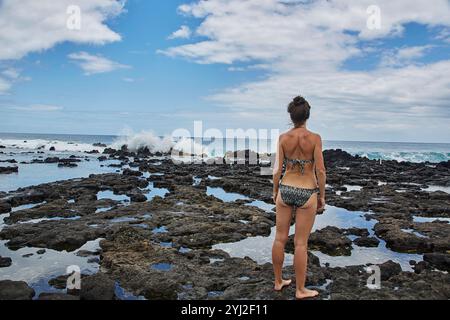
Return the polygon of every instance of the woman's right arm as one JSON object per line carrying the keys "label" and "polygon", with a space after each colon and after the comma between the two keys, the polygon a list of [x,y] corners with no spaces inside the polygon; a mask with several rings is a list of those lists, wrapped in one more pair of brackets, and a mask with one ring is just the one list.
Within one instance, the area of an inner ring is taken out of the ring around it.
{"label": "woman's right arm", "polygon": [[315,169],[319,187],[320,195],[318,207],[318,211],[323,211],[325,207],[325,196],[326,174],[326,169],[324,163],[322,148],[322,140],[319,134],[314,151]]}

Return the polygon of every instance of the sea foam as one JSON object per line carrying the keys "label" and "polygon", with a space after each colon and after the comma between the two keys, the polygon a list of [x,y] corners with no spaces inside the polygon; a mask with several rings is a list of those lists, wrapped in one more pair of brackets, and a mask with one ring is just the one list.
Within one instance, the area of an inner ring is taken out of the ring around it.
{"label": "sea foam", "polygon": [[172,149],[187,154],[197,155],[199,156],[208,154],[207,148],[189,138],[182,137],[179,140],[169,136],[160,137],[149,131],[143,131],[139,133],[133,133],[129,132],[125,135],[118,138],[111,146],[114,149],[119,149],[123,146],[126,145],[129,151],[136,151],[143,148],[147,148],[152,153],[160,152],[163,153],[169,153]]}
{"label": "sea foam", "polygon": [[22,149],[27,150],[49,150],[53,147],[57,152],[82,152],[96,150],[102,153],[105,148],[103,147],[96,147],[89,143],[81,143],[66,141],[56,140],[34,139],[27,140],[11,139],[0,139],[0,144],[8,148]]}

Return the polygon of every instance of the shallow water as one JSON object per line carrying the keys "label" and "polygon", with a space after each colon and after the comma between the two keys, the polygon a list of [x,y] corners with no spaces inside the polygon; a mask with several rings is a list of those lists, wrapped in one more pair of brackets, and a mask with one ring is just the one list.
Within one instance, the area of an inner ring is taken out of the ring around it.
{"label": "shallow water", "polygon": [[170,271],[173,267],[173,265],[169,263],[158,263],[150,266],[150,268],[155,270],[162,271]]}
{"label": "shallow water", "polygon": [[[62,251],[58,251],[50,249],[46,249],[45,253],[41,255],[36,253],[40,248],[27,247],[14,251],[7,248],[5,244],[8,241],[0,241],[0,255],[4,257],[10,257],[12,260],[12,266],[5,268],[0,268],[0,280],[4,280],[25,281],[36,290],[36,297],[41,292],[50,292],[50,287],[47,282],[54,277],[66,274],[67,268],[71,266],[78,266],[82,274],[92,274],[98,271],[99,266],[97,262],[88,263],[88,260],[93,257],[80,257],[75,254],[80,250],[95,251],[99,249],[99,243],[101,238],[93,241],[89,241],[77,250],[72,252]],[[22,256],[31,253],[34,255],[27,257]]]}
{"label": "shallow water", "polygon": [[138,219],[134,217],[119,217],[109,220],[110,223],[116,223],[133,222],[138,220]]}
{"label": "shallow water", "polygon": [[152,181],[149,186],[147,191],[144,192],[146,192],[145,195],[146,196],[148,201],[151,201],[154,197],[158,196],[162,198],[164,198],[170,191],[166,188],[160,188],[154,187],[154,183]]}
{"label": "shallow water", "polygon": [[119,282],[116,282],[115,285],[115,296],[120,300],[146,300],[145,297],[141,296],[136,296],[128,291],[121,287]]}
{"label": "shallow water", "polygon": [[[352,244],[353,248],[350,256],[330,256],[319,251],[312,251],[312,253],[319,257],[322,265],[328,264],[333,267],[343,267],[353,265],[378,264],[390,260],[400,263],[403,270],[412,271],[409,260],[422,261],[422,255],[416,254],[398,253],[386,248],[386,244],[384,240],[378,238],[380,244],[375,248],[362,247]],[[271,254],[272,244],[275,237],[275,227],[272,227],[270,235],[266,237],[262,236],[250,237],[234,243],[223,243],[214,245],[212,249],[220,249],[228,253],[234,257],[243,257],[248,256],[260,264],[271,262]],[[373,230],[376,220],[367,220],[365,216],[369,212],[355,211],[350,211],[345,209],[332,206],[326,206],[326,211],[322,214],[317,216],[311,232],[330,226],[334,226],[345,229],[355,227],[368,229],[370,236],[376,237]],[[210,194],[223,199],[235,199],[234,194],[230,197],[224,196],[225,191],[220,188],[210,188]],[[273,205],[266,203],[262,206],[260,202],[251,202],[251,204],[267,211],[271,211]],[[293,255],[287,253],[285,255],[285,265],[293,265]],[[295,234],[295,224],[290,227],[290,235]],[[357,236],[348,236],[352,241]]]}
{"label": "shallow water", "polygon": [[[42,248],[23,248],[16,251],[9,250],[5,245],[6,241],[0,241],[0,255],[4,257],[11,257],[13,262],[12,266],[5,268],[0,268],[0,280],[6,279],[27,281],[37,292],[37,296],[41,292],[54,292],[59,290],[50,287],[47,282],[50,278],[61,275],[66,273],[66,268],[71,265],[78,265],[82,272],[86,274],[97,272],[99,267],[97,262],[90,263],[86,262],[93,257],[77,257],[76,252],[57,251],[49,249],[42,255],[35,253]],[[100,163],[97,159],[98,155],[87,155],[83,153],[66,152],[24,153],[18,154],[15,149],[13,154],[0,154],[0,160],[13,159],[19,161],[30,161],[35,158],[57,157],[66,158],[73,154],[78,155],[83,158],[88,156],[90,161],[81,160],[76,168],[60,168],[55,164],[5,164],[5,166],[19,166],[19,174],[0,175],[0,191],[10,191],[22,187],[69,179],[87,177],[92,174],[117,172],[118,168],[107,167],[111,164],[116,164],[120,162],[112,159]],[[332,257],[317,251],[312,252],[320,258],[322,264],[328,263],[332,266],[342,266],[372,263],[381,263],[388,260],[399,262],[404,270],[411,270],[409,260],[422,261],[422,255],[399,253],[394,252],[387,248],[384,241],[380,239],[380,245],[376,248],[366,248],[353,245],[352,256],[344,256]],[[271,262],[271,248],[276,228],[272,228],[270,236],[266,237],[252,237],[233,243],[215,245],[213,249],[222,249],[237,257],[249,256],[259,263]],[[368,221],[363,217],[371,212],[353,212],[328,205],[325,214],[317,216],[313,230],[321,229],[329,225],[345,228],[356,227],[367,228],[373,237],[374,220]],[[236,193],[229,193],[220,188],[207,187],[207,194],[212,195],[226,202],[241,200],[252,201],[244,205],[255,206],[273,214],[274,205]],[[163,188],[155,188],[152,183],[146,196],[149,201],[155,196],[164,197],[169,191]],[[122,195],[115,195],[110,191],[99,192],[99,198],[106,198],[119,201],[129,202],[129,197]],[[116,294],[122,299],[132,299],[137,298],[122,289],[118,283],[116,287]],[[78,250],[97,251],[99,244],[99,239],[87,243]],[[450,222],[450,218],[434,218],[414,217],[414,222],[431,222],[437,219]],[[172,265],[165,263],[150,266],[156,270],[167,271],[171,269]],[[449,193],[450,187],[431,186],[424,191],[442,190]],[[12,209],[16,211],[31,208],[39,204],[29,204]],[[294,255],[286,254],[285,264],[292,264]],[[168,232],[164,226],[153,230],[154,233]],[[55,219],[66,219],[68,218],[58,218],[32,220],[28,223],[37,223],[41,221]],[[362,187],[345,185],[348,191],[360,189]],[[203,180],[194,176],[193,184],[198,185]],[[3,220],[8,214],[0,215],[0,230],[3,226]],[[146,173],[143,178],[147,178],[153,175],[162,175],[157,173]],[[136,220],[122,220],[118,217],[115,222],[133,222]],[[188,252],[192,249],[181,247],[180,253]],[[381,197],[373,201],[385,202],[387,198]],[[211,296],[221,295],[221,292],[210,292]],[[160,245],[169,247],[173,244],[161,242]],[[209,180],[221,179],[213,176],[207,176]],[[295,224],[290,229],[290,234],[294,234]],[[101,212],[112,208],[103,208],[96,211]],[[30,253],[34,254],[27,258],[22,256]],[[242,219],[241,223],[249,223]],[[380,181],[380,185],[387,183]],[[354,235],[348,238],[355,239]],[[69,219],[78,219],[74,217]]]}
{"label": "shallow water", "polygon": [[413,216],[413,222],[423,223],[430,222],[439,221],[445,221],[448,223],[450,223],[450,218],[440,217],[429,217]]}
{"label": "shallow water", "polygon": [[[39,163],[29,164],[15,164],[13,165],[19,167],[19,172],[11,174],[0,174],[0,191],[12,191],[22,187],[26,187],[46,183],[77,178],[87,177],[91,174],[110,173],[114,172],[118,169],[107,166],[110,164],[119,162],[115,160],[108,160],[100,163],[97,159],[98,156],[91,156],[84,154],[80,154],[83,158],[87,155],[90,161],[83,160],[77,164],[78,166],[74,168],[58,167],[58,163],[50,164]],[[0,154],[0,160],[15,159],[19,162],[25,161],[29,161],[42,155],[42,159],[49,157],[55,157],[66,158],[75,153],[47,153],[43,155],[39,154],[18,154],[10,155]],[[13,166],[11,163],[7,165]]]}
{"label": "shallow water", "polygon": [[235,193],[226,192],[223,188],[217,187],[207,187],[207,192],[206,190],[207,195],[211,195],[225,202],[232,202],[238,200],[250,200],[250,198],[241,194]]}
{"label": "shallow water", "polygon": [[441,186],[431,185],[426,188],[422,188],[423,191],[432,192],[437,191],[441,191],[450,194],[450,186],[446,187],[447,186]]}
{"label": "shallow water", "polygon": [[[342,185],[348,190],[346,190],[347,192],[354,191],[360,191],[362,188],[362,186],[356,185]],[[340,194],[344,191],[336,191],[337,196],[338,195],[342,195]]]}
{"label": "shallow water", "polygon": [[78,220],[82,217],[78,216],[73,216],[75,217],[61,217],[43,218],[35,219],[24,221],[19,222],[19,224],[35,224],[46,221],[52,221],[71,220]]}
{"label": "shallow water", "polygon": [[153,234],[166,233],[168,232],[165,226],[161,226],[163,227],[156,228],[155,227],[152,231]]}
{"label": "shallow water", "polygon": [[[27,247],[16,250],[10,250],[6,245],[7,241],[0,241],[0,256],[12,258],[12,266],[5,268],[0,268],[0,280],[26,281],[36,292],[35,299],[42,292],[62,292],[48,285],[48,280],[54,277],[66,274],[67,268],[71,266],[77,266],[80,270],[82,274],[92,274],[97,272],[99,267],[98,262],[87,262],[92,257],[80,257],[75,254],[80,250],[95,251],[99,249],[99,243],[101,239],[89,241],[78,249],[72,252],[62,251],[58,251],[46,248],[43,254],[36,253],[44,248]],[[34,219],[21,223],[39,223],[43,221],[66,220],[75,220],[81,218],[78,216],[66,218],[61,217]],[[41,205],[44,203],[28,204],[12,208],[12,212],[28,209]],[[0,230],[5,227],[4,220],[10,213],[0,215]]]}
{"label": "shallow water", "polygon": [[105,191],[99,191],[97,194],[97,200],[108,199],[121,202],[130,202],[130,198],[128,196],[124,195],[117,195],[112,192],[114,191],[107,190]]}
{"label": "shallow water", "polygon": [[420,238],[429,238],[429,237],[422,234],[412,229],[401,229],[401,231],[412,234]]}

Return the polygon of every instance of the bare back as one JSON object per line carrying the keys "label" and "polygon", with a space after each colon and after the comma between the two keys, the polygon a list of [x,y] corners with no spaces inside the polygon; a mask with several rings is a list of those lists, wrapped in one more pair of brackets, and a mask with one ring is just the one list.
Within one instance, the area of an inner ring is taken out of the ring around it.
{"label": "bare back", "polygon": [[314,162],[304,164],[303,175],[299,169],[299,164],[286,163],[286,172],[282,180],[283,184],[299,187],[310,188],[317,188],[317,181],[314,170],[315,169],[316,161],[323,161],[323,159],[315,159],[315,152],[317,143],[319,139],[319,135],[302,128],[295,128],[283,134],[280,140],[281,146],[283,150],[284,157],[288,159],[315,160]]}

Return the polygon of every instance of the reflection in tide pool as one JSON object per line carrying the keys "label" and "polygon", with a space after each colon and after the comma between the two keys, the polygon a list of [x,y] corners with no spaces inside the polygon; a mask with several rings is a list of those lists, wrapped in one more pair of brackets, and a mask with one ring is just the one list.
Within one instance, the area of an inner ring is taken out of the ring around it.
{"label": "reflection in tide pool", "polygon": [[[34,152],[24,154],[16,153],[9,155],[0,155],[0,160],[4,160],[14,158],[19,163],[15,164],[19,169],[18,173],[5,175],[0,175],[0,191],[12,191],[18,188],[64,180],[87,177],[92,174],[111,173],[117,170],[107,165],[120,163],[116,160],[108,160],[100,163],[95,156],[87,155],[83,153],[67,152],[54,153],[50,152],[46,152],[46,154],[39,154]],[[80,158],[88,157],[89,161],[82,161],[77,163],[78,167],[70,168],[58,167],[57,163],[48,164],[46,163],[36,163],[22,164],[21,161],[28,162],[33,159],[41,157],[40,160],[50,157],[68,158],[72,154],[80,155]]]}
{"label": "reflection in tide pool", "polygon": [[130,198],[128,196],[124,195],[117,195],[112,192],[114,191],[107,190],[105,191],[101,191],[97,193],[97,200],[108,199],[121,202],[129,202],[130,200]]}
{"label": "reflection in tide pool", "polygon": [[[398,253],[386,248],[386,243],[380,238],[380,243],[378,247],[372,248],[360,247],[354,244],[352,252],[350,256],[332,256],[316,251],[311,252],[319,257],[322,265],[328,262],[331,267],[356,265],[375,264],[379,264],[389,260],[393,260],[401,265],[403,270],[412,270],[409,260],[422,261],[422,255],[414,254]],[[213,249],[220,249],[228,253],[234,257],[243,257],[248,256],[260,264],[271,262],[271,253],[272,245],[275,235],[275,226],[271,230],[271,234],[267,237],[260,236],[250,237],[240,241],[232,243],[222,243],[213,246]],[[327,226],[335,226],[343,229],[352,227],[363,228],[367,228],[371,236],[374,236],[373,226],[377,222],[374,220],[366,220],[365,215],[367,213],[357,211],[353,212],[345,209],[331,206],[327,206],[325,211],[322,215],[317,215],[313,231],[321,229]],[[293,254],[285,254],[285,265],[293,265]],[[295,224],[290,229],[290,235],[295,234]]]}
{"label": "reflection in tide pool", "polygon": [[450,186],[443,186],[431,185],[426,188],[422,188],[423,191],[432,192],[437,191],[441,191],[450,194]]}
{"label": "reflection in tide pool", "polygon": [[141,296],[136,296],[128,291],[121,287],[119,282],[116,282],[115,285],[115,296],[120,300],[146,300],[145,297]]}
{"label": "reflection in tide pool", "polygon": [[170,191],[166,188],[160,188],[154,187],[154,185],[152,181],[149,186],[149,191],[147,191],[145,195],[148,201],[151,201],[154,197],[158,196],[162,198],[164,198]]}
{"label": "reflection in tide pool", "polygon": [[[91,257],[80,257],[75,254],[80,250],[85,250],[95,252],[100,248],[99,243],[101,239],[88,242],[74,252],[58,251],[50,249],[45,249],[45,254],[37,254],[38,250],[43,249],[30,247],[22,248],[16,251],[8,249],[5,244],[8,241],[0,241],[0,256],[12,258],[12,266],[5,268],[0,268],[0,280],[26,281],[36,292],[36,297],[41,292],[47,292],[56,291],[48,285],[48,280],[54,277],[66,274],[67,267],[74,265],[78,266],[83,274],[92,274],[97,272],[99,267],[98,263],[87,263]],[[34,254],[25,258],[24,255]]]}
{"label": "reflection in tide pool", "polygon": [[241,194],[236,193],[226,192],[223,188],[215,187],[207,187],[207,192],[206,190],[207,195],[211,195],[225,202],[232,202],[238,200],[250,200],[250,198]]}
{"label": "reflection in tide pool", "polygon": [[428,222],[441,221],[445,221],[448,223],[450,223],[450,218],[438,217],[427,217],[413,216],[413,222],[422,223]]}

